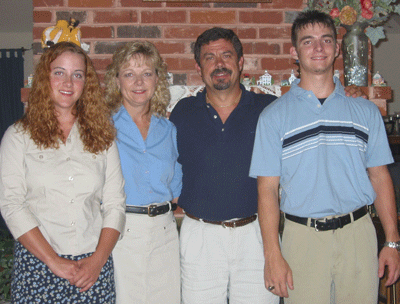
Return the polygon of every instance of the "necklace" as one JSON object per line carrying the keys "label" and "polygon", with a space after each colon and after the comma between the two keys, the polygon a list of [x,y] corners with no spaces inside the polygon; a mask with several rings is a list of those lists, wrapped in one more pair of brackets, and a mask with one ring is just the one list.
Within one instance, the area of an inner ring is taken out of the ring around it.
{"label": "necklace", "polygon": [[209,98],[206,92],[206,101],[212,105],[216,107],[223,108],[230,107],[236,105],[239,101],[241,97],[242,93],[243,92],[241,92],[238,97],[232,104],[228,105],[217,105],[209,99]]}

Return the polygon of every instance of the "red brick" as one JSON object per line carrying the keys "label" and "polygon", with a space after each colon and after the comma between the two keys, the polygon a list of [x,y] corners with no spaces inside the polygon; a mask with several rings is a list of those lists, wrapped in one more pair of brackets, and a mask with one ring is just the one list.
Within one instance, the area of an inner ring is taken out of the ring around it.
{"label": "red brick", "polygon": [[40,27],[35,25],[33,28],[33,38],[34,40],[39,39],[41,39],[43,31],[44,31],[46,27]]}
{"label": "red brick", "polygon": [[58,7],[63,6],[63,0],[33,0],[32,3],[34,8],[37,7],[49,7],[54,6]]}
{"label": "red brick", "polygon": [[257,30],[254,28],[238,28],[236,32],[239,38],[242,39],[256,39],[257,35]]}
{"label": "red brick", "polygon": [[95,23],[134,23],[138,22],[138,15],[136,11],[135,10],[131,10],[127,11],[125,10],[123,11],[95,11],[94,14],[94,19],[93,19]]}
{"label": "red brick", "polygon": [[81,27],[82,37],[83,38],[85,39],[90,38],[113,38],[112,29],[111,27],[93,27],[83,26],[85,27]]}
{"label": "red brick", "polygon": [[342,71],[341,74],[343,73],[343,59],[340,55],[340,57],[336,58],[334,65],[334,70],[340,70]]}
{"label": "red brick", "polygon": [[190,58],[164,58],[164,59],[167,64],[169,70],[194,70],[195,68],[195,62],[193,58],[189,59]]}
{"label": "red brick", "polygon": [[33,22],[36,23],[50,23],[52,20],[52,13],[49,11],[33,11]]}
{"label": "red brick", "polygon": [[275,43],[269,44],[271,43],[263,42],[251,42],[247,43],[243,43],[244,50],[244,54],[266,54],[279,55],[280,53],[280,45]]}
{"label": "red brick", "polygon": [[291,26],[278,26],[276,27],[270,27],[260,28],[259,31],[259,38],[264,39],[290,39],[291,35]]}
{"label": "red brick", "polygon": [[295,65],[293,64],[294,60],[287,58],[262,58],[261,61],[261,68],[265,70],[286,70],[295,69]]}
{"label": "red brick", "polygon": [[164,37],[170,39],[192,39],[193,41],[202,33],[206,30],[210,28],[210,26],[199,27],[197,26],[168,26],[164,27]]}
{"label": "red brick", "polygon": [[292,47],[292,43],[290,42],[286,42],[288,43],[284,43],[283,46],[283,52],[281,53],[285,54],[290,55],[290,48]]}
{"label": "red brick", "polygon": [[141,22],[144,23],[185,23],[186,21],[186,12],[184,11],[166,11],[162,10],[164,11],[143,11],[141,14]]}
{"label": "red brick", "polygon": [[236,20],[236,15],[235,11],[214,11],[206,10],[204,11],[194,11],[190,12],[190,23],[195,24],[208,24],[212,25],[217,24],[234,24]]}
{"label": "red brick", "polygon": [[272,2],[270,3],[261,3],[261,8],[263,9],[267,8],[280,9],[290,10],[288,9],[302,9],[307,5],[303,4],[303,0],[289,0],[291,1],[285,0],[272,0]]}
{"label": "red brick", "polygon": [[101,71],[105,71],[108,65],[111,64],[112,60],[112,59],[110,56],[109,58],[101,59],[92,59],[93,64],[96,70],[97,72],[97,70]]}
{"label": "red brick", "polygon": [[183,54],[185,51],[185,45],[184,43],[172,42],[154,42],[155,45],[160,53],[161,54]]}
{"label": "red brick", "polygon": [[140,7],[160,7],[162,6],[162,2],[149,1],[137,0],[120,0],[120,3],[122,7],[133,7],[131,8]]}
{"label": "red brick", "polygon": [[282,23],[283,19],[283,13],[281,12],[256,11],[251,12],[243,11],[245,12],[239,12],[239,22],[242,23],[250,23],[271,24],[278,24]]}
{"label": "red brick", "polygon": [[256,54],[266,54],[279,55],[280,53],[280,45],[275,43],[259,42],[253,44],[253,53]]}
{"label": "red brick", "polygon": [[116,0],[69,0],[68,2],[68,6],[71,7],[114,7],[114,1]]}

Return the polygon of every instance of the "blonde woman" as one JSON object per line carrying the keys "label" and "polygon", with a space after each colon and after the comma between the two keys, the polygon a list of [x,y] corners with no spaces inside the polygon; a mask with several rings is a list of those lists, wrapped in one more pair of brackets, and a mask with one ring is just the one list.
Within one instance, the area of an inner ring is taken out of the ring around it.
{"label": "blonde woman", "polygon": [[177,161],[176,128],[166,117],[166,110],[170,97],[166,77],[166,67],[154,45],[148,42],[131,42],[116,51],[111,64],[108,68],[105,79],[106,85],[106,99],[112,111],[117,134],[117,143],[120,155],[123,174],[126,181],[127,206],[126,210],[127,222],[124,238],[117,245],[113,252],[117,298],[117,303],[175,304],[180,303],[180,278],[178,233],[173,213],[181,188],[181,168]]}

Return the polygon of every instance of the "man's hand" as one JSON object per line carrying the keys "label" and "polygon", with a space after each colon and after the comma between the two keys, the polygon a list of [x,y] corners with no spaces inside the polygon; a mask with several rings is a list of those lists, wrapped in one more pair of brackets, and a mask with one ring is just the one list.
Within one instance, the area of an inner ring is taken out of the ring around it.
{"label": "man's hand", "polygon": [[360,87],[353,85],[349,86],[344,88],[346,96],[355,98],[360,97],[367,99],[368,99],[368,96],[364,94]]}
{"label": "man's hand", "polygon": [[388,277],[385,286],[389,286],[395,283],[399,277],[400,275],[400,254],[396,249],[387,247],[384,247],[381,251],[379,255],[379,268],[378,272],[379,278],[382,278],[384,274],[385,270],[385,266],[389,267],[388,268]]}
{"label": "man's hand", "polygon": [[91,256],[77,261],[79,268],[79,270],[73,278],[69,280],[70,284],[74,285],[80,288],[80,292],[84,292],[91,288],[97,280],[100,274],[102,268],[105,264],[98,260],[94,254]]}
{"label": "man's hand", "polygon": [[289,297],[287,287],[288,287],[292,290],[294,289],[292,272],[288,264],[283,257],[280,253],[272,254],[266,256],[265,260],[264,275],[265,287],[271,292],[280,297]]}

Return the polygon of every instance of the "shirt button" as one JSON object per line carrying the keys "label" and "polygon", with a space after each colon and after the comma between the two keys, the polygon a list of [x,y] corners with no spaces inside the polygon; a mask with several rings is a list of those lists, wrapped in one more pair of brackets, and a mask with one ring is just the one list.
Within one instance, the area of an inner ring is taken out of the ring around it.
{"label": "shirt button", "polygon": [[224,128],[222,128],[222,132],[224,132]]}
{"label": "shirt button", "polygon": [[71,223],[71,226],[74,226],[75,224],[75,222],[73,220]]}
{"label": "shirt button", "polygon": [[217,119],[217,115],[214,115],[214,119]]}
{"label": "shirt button", "polygon": [[311,98],[311,94],[309,94],[308,97]]}
{"label": "shirt button", "polygon": [[145,171],[146,174],[150,173],[148,172],[150,171]]}
{"label": "shirt button", "polygon": [[75,179],[71,176],[67,179],[69,179],[69,181],[73,181]]}
{"label": "shirt button", "polygon": [[146,150],[143,150],[143,153],[146,153]]}
{"label": "shirt button", "polygon": [[92,155],[92,158],[95,159],[96,159],[96,155]]}
{"label": "shirt button", "polygon": [[71,199],[70,202],[71,204],[74,203],[74,199]]}
{"label": "shirt button", "polygon": [[70,161],[70,157],[66,157],[68,158],[65,160]]}
{"label": "shirt button", "polygon": [[127,232],[130,232],[130,229],[128,227]]}
{"label": "shirt button", "polygon": [[316,106],[319,108],[322,106],[320,104]]}
{"label": "shirt button", "polygon": [[71,138],[68,138],[67,141],[69,143],[71,143]]}
{"label": "shirt button", "polygon": [[39,159],[43,159],[44,156],[43,155],[39,155]]}
{"label": "shirt button", "polygon": [[210,108],[210,106],[211,105],[207,104],[207,108]]}

